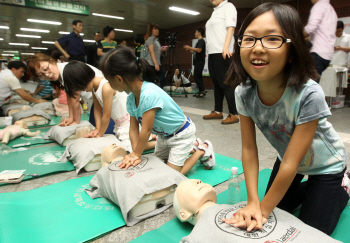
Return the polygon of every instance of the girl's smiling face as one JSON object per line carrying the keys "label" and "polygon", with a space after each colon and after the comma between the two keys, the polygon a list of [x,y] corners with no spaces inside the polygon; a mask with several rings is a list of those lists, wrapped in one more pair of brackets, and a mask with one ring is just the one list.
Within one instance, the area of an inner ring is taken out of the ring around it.
{"label": "girl's smiling face", "polygon": [[[261,40],[257,40],[255,44],[252,48],[240,48],[240,55],[242,64],[247,73],[255,80],[259,83],[273,82],[280,85],[286,81],[284,75],[284,70],[288,60],[290,48],[290,44],[284,43],[279,49],[268,49],[262,46]],[[271,11],[264,13],[253,20],[244,32],[244,35],[250,35],[256,37],[261,37],[269,35],[279,35],[286,38],[273,13]],[[256,62],[261,64],[252,64]]]}

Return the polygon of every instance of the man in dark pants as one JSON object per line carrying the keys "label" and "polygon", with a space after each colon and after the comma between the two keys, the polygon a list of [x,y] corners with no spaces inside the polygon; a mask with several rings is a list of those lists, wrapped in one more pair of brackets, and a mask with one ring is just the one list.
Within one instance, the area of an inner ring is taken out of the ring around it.
{"label": "man in dark pants", "polygon": [[[336,40],[335,31],[336,33],[337,19],[337,15],[329,0],[310,0],[313,4],[310,14],[309,18],[308,23],[305,27],[304,32],[305,37],[309,37],[310,42],[312,43],[312,47],[310,51],[312,56],[314,60],[316,71],[321,75],[323,71],[327,68],[332,58],[334,51],[334,44]],[[317,81],[319,84],[319,79]]]}
{"label": "man in dark pants", "polygon": [[102,38],[101,33],[99,32],[95,32],[94,34],[94,38],[95,42],[89,45],[88,44],[87,51],[87,63],[97,68],[98,68],[98,63],[100,58],[97,54],[98,43]]}
{"label": "man in dark pants", "polygon": [[[80,35],[83,31],[83,25],[82,21],[78,20],[74,20],[72,23],[73,30],[70,34],[62,36],[62,37],[55,41],[55,46],[61,51],[64,56],[70,60],[76,60],[80,61],[85,62],[85,57],[84,44],[83,40]],[[67,50],[67,52],[63,49],[61,45],[62,45],[64,44]]]}
{"label": "man in dark pants", "polygon": [[206,49],[206,45],[204,40],[203,37],[205,33],[203,28],[198,28],[195,33],[195,38],[199,39],[194,48],[187,45],[186,44],[183,48],[192,53],[193,53],[194,76],[194,78],[198,86],[199,90],[198,94],[195,95],[195,97],[200,98],[204,97],[206,93],[205,94],[204,82],[203,84],[202,73],[204,68],[205,62]]}

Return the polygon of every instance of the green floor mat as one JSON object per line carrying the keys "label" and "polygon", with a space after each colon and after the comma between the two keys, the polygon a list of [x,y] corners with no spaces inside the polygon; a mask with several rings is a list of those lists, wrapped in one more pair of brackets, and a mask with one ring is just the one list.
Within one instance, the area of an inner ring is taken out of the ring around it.
{"label": "green floor mat", "polygon": [[[171,95],[184,95],[184,93],[176,92],[171,92]],[[191,93],[187,93],[187,95],[191,95],[199,93],[198,92],[198,90],[196,90]],[[170,91],[166,91],[166,93],[170,95]]]}
{"label": "green floor mat", "polygon": [[36,130],[40,130],[41,132],[40,134],[33,137],[24,136],[18,137],[7,144],[10,147],[28,147],[41,144],[53,143],[56,141],[50,140],[45,140],[44,138],[46,134],[50,128],[45,128],[41,129],[31,129],[31,132],[35,132]]}
{"label": "green floor mat", "polygon": [[[60,123],[61,119],[61,117],[55,116],[51,116],[51,120],[48,124],[36,126],[34,126],[28,127],[32,129],[33,129],[41,127],[51,126],[58,125]],[[81,115],[81,120],[89,120],[89,115],[86,113],[85,113]]]}
{"label": "green floor mat", "polygon": [[154,153],[154,149],[150,149],[152,150],[147,150],[142,153],[143,155],[147,154]]}
{"label": "green floor mat", "polygon": [[[65,171],[71,171],[76,169],[70,161],[66,162],[57,162],[57,159],[61,157],[65,151],[65,147],[57,146],[51,147],[45,147],[29,149],[21,151],[10,153],[5,155],[1,155],[0,168],[0,172],[6,170],[25,170],[24,174],[37,174],[40,176],[45,175],[56,172]],[[23,180],[33,179],[38,177],[26,176]],[[3,183],[2,185],[7,185],[9,184]]]}
{"label": "green floor mat", "polygon": [[[176,217],[162,226],[156,230],[150,231],[132,241],[132,243],[146,243],[150,242],[155,243],[178,243],[184,237],[190,234],[193,228],[193,225],[186,223],[181,223]],[[346,243],[350,242],[348,231],[350,218],[350,204],[347,205],[341,216],[337,226],[331,237],[338,240]],[[271,170],[265,169],[259,172],[259,185],[258,192],[260,200],[264,197],[269,178],[270,178]],[[227,204],[228,198],[228,191],[226,190],[218,195],[217,200],[217,204]],[[243,201],[247,200],[247,195],[246,186],[244,180],[241,183],[241,200]]]}
{"label": "green floor mat", "polygon": [[92,176],[70,180],[32,190],[19,192],[5,193],[0,193],[0,242],[4,243],[23,242],[29,243],[33,242],[68,243],[72,243],[83,242],[104,234],[114,229],[125,225],[122,215],[118,207],[103,198],[95,199],[91,199],[84,191],[89,185]]}
{"label": "green floor mat", "polygon": [[238,168],[238,172],[239,174],[243,173],[243,171],[242,162],[238,160],[222,155],[218,154],[215,153],[216,165],[213,170],[206,170],[204,169],[204,165],[197,162],[196,164],[185,176],[189,178],[190,179],[200,179],[202,182],[207,183],[213,186],[214,186],[228,180],[229,177],[231,173],[231,167],[236,167]]}

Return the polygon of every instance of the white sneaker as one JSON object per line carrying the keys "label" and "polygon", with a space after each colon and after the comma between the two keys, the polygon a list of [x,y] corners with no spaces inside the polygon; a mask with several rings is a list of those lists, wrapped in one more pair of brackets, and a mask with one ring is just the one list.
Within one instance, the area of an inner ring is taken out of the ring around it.
{"label": "white sneaker", "polygon": [[213,169],[216,164],[214,151],[212,143],[208,140],[206,140],[205,139],[204,144],[207,144],[208,146],[207,148],[203,146],[204,145],[199,146],[199,149],[203,150],[205,153],[203,157],[199,160],[205,165],[205,169]]}
{"label": "white sneaker", "polygon": [[200,138],[196,138],[197,143],[198,141],[198,145],[197,147],[194,143],[193,150],[197,151],[199,149],[198,146],[203,145],[203,143]]}

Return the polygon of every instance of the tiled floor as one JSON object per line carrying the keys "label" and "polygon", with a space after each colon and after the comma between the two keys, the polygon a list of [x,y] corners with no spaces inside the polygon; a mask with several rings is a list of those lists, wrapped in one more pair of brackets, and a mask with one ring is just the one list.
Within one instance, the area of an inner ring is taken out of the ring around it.
{"label": "tiled floor", "polygon": [[[213,109],[214,103],[213,91],[209,90],[206,97],[200,99],[192,97],[192,95],[187,98],[181,97],[174,97],[174,99],[181,107],[187,116],[191,118],[196,125],[197,131],[197,136],[203,140],[206,139],[210,140],[214,146],[214,152],[241,160],[241,139],[240,124],[222,125],[220,120],[203,120],[202,116],[209,113]],[[93,241],[94,243],[125,242],[129,242],[142,234],[159,227],[175,217],[172,207],[159,215],[144,221],[132,227],[123,227],[115,230],[104,236]],[[0,193],[22,191],[28,190],[67,180],[76,178],[75,171],[62,173],[23,182],[17,185],[11,185],[0,187]],[[332,116],[328,118],[341,137],[347,149],[349,158],[350,146],[350,108],[346,106],[345,108],[339,109],[332,109]],[[276,152],[258,130],[256,136],[259,152],[260,170],[266,168],[272,168],[274,162],[277,156]],[[217,194],[227,189],[227,181],[215,187]],[[78,177],[90,175],[95,173],[81,173]],[[30,84],[25,84],[25,87],[30,89],[34,87]],[[347,161],[348,168],[350,168],[350,160]],[[227,113],[227,104],[225,104],[224,109]],[[240,178],[243,180],[245,176],[241,175]]]}

